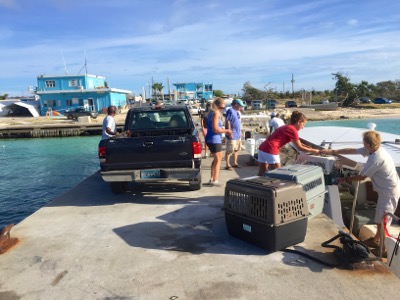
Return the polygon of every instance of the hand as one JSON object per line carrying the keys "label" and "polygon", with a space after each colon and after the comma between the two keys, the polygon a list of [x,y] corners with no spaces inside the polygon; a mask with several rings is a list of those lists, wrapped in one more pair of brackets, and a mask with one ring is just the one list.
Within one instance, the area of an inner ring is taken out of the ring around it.
{"label": "hand", "polygon": [[328,149],[322,149],[321,151],[320,149],[320,154],[324,154],[325,155],[329,154],[330,150]]}

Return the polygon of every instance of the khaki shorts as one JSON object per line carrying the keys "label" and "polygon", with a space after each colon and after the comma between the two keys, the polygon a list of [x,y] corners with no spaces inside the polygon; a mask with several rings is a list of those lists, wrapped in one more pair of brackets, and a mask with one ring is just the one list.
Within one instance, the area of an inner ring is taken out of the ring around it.
{"label": "khaki shorts", "polygon": [[235,140],[226,139],[226,153],[231,154],[231,153],[239,151],[241,147],[241,139]]}

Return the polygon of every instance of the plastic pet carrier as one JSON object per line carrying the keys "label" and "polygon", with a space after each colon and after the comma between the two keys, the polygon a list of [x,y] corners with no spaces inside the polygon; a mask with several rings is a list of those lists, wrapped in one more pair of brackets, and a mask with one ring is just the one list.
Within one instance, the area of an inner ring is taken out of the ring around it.
{"label": "plastic pet carrier", "polygon": [[307,227],[308,211],[306,196],[301,184],[297,184],[293,182],[272,178],[258,176],[247,178],[230,180],[226,183],[224,202],[224,208],[226,225],[229,233],[238,238],[271,251],[276,251],[304,241]]}
{"label": "plastic pet carrier", "polygon": [[314,217],[322,213],[324,204],[326,190],[324,176],[322,168],[320,166],[308,165],[289,165],[273,170],[265,174],[265,176],[294,182],[302,184],[304,191],[305,191],[308,205],[308,209],[310,213],[310,218]]}

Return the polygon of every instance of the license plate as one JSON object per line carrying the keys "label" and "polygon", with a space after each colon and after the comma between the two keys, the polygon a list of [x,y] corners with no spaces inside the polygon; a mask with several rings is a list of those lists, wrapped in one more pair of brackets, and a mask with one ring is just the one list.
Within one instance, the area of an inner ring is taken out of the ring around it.
{"label": "license plate", "polygon": [[140,175],[142,179],[159,178],[160,178],[160,170],[141,170]]}

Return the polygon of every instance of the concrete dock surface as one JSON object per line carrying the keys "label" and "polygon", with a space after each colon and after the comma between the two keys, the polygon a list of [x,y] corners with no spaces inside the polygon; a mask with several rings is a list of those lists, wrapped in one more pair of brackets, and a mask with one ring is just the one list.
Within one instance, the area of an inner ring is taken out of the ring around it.
{"label": "concrete dock surface", "polygon": [[[330,268],[299,255],[280,251],[271,253],[229,235],[226,228],[224,213],[222,209],[225,186],[204,187],[199,191],[190,191],[187,183],[140,184],[132,185],[131,190],[122,195],[114,195],[97,172],[79,184],[15,226],[10,236],[19,238],[19,244],[0,257],[0,300],[33,299],[133,299],[304,299],[398,299],[400,279],[394,275],[379,261],[366,268],[354,270]],[[292,247],[329,262],[336,261],[331,249],[321,247],[321,243],[335,236],[340,228],[325,216],[321,215],[309,221],[305,241]],[[233,178],[252,176],[257,173],[257,166],[245,166],[250,156],[244,152],[239,156],[242,168],[231,171],[223,169],[225,162],[222,162],[220,183]],[[208,182],[212,157],[203,161],[203,182]]]}

